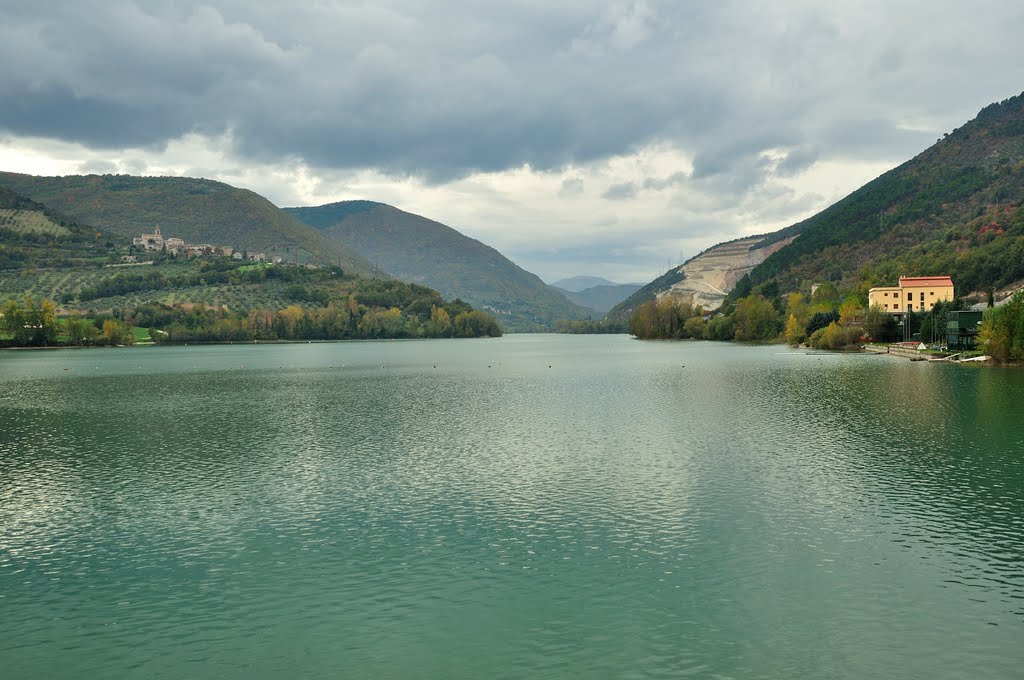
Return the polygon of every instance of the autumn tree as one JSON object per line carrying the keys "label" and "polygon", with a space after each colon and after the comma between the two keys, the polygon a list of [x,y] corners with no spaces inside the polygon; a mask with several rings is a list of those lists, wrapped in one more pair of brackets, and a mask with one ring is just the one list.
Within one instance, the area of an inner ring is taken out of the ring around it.
{"label": "autumn tree", "polygon": [[452,324],[450,316],[443,307],[433,306],[431,310],[431,318],[427,325],[426,333],[428,337],[437,338],[452,336]]}
{"label": "autumn tree", "polygon": [[779,334],[781,327],[779,316],[773,305],[763,297],[756,295],[751,295],[738,301],[733,315],[735,326],[735,340],[767,340],[775,337]]}
{"label": "autumn tree", "polygon": [[497,337],[501,335],[501,331],[493,317],[477,310],[464,312],[457,315],[453,323],[456,337],[482,337],[486,336]]}
{"label": "autumn tree", "polygon": [[796,315],[791,313],[787,321],[784,333],[787,343],[791,345],[796,346],[803,342],[806,337],[804,326],[799,321]]}
{"label": "autumn tree", "polygon": [[809,317],[809,306],[804,295],[799,292],[794,292],[786,295],[786,312],[787,316],[794,316],[801,327],[805,327]]}
{"label": "autumn tree", "polygon": [[20,305],[14,300],[8,301],[3,308],[3,329],[13,335],[12,342],[18,346],[44,346],[53,344],[56,339],[57,330],[56,307],[52,300],[46,299],[36,300],[30,293],[26,293]]}
{"label": "autumn tree", "polygon": [[104,342],[111,345],[130,345],[134,344],[134,334],[129,326],[122,321],[117,319],[110,318],[104,320],[100,339]]}
{"label": "autumn tree", "polygon": [[861,316],[863,309],[859,301],[855,296],[850,296],[844,300],[839,310],[839,323],[844,326],[848,326],[855,322]]}
{"label": "autumn tree", "polygon": [[861,329],[854,327],[845,327],[836,322],[832,322],[827,327],[816,330],[808,339],[808,344],[817,349],[825,349],[838,350],[856,345],[861,334]]}
{"label": "autumn tree", "polygon": [[665,295],[658,299],[645,302],[638,307],[630,318],[629,327],[630,334],[642,339],[676,339],[693,336],[686,331],[686,322],[695,316],[700,316],[704,313],[700,306],[695,307],[688,301],[669,295]]}

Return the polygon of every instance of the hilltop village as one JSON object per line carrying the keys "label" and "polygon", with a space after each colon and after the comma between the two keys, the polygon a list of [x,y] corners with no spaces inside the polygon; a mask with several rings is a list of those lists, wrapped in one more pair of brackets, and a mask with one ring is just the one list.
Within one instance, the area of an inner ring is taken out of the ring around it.
{"label": "hilltop village", "polygon": [[[230,257],[237,260],[247,260],[257,262],[271,261],[275,263],[283,263],[283,258],[276,256],[268,260],[266,254],[261,252],[250,252],[238,251],[231,246],[204,244],[190,244],[180,238],[170,237],[164,238],[160,226],[156,226],[153,233],[144,233],[133,239],[133,246],[140,247],[150,251],[165,252],[174,256],[196,257],[211,256]],[[129,262],[134,261],[134,256],[125,256],[124,261]]]}
{"label": "hilltop village", "polygon": [[132,245],[138,247],[159,252],[166,252],[177,257],[201,257],[205,256],[228,257],[238,260],[250,260],[254,262],[264,262],[271,261],[275,263],[280,263],[284,261],[282,257],[276,256],[268,260],[265,253],[250,253],[242,251],[238,251],[230,246],[213,246],[207,243],[201,244],[185,243],[183,239],[177,239],[173,237],[165,238],[158,225],[151,233],[146,233],[132,239]]}

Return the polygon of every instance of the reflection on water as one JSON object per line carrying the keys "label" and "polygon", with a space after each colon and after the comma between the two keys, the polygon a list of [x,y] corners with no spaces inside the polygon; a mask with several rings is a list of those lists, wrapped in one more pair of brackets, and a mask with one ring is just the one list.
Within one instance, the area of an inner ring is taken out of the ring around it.
{"label": "reflection on water", "polygon": [[399,342],[6,353],[0,359],[0,656],[3,677],[680,677],[1013,677],[1024,662],[1024,372],[922,364],[882,357],[806,354],[711,343],[645,343],[621,337],[510,336],[499,340]]}

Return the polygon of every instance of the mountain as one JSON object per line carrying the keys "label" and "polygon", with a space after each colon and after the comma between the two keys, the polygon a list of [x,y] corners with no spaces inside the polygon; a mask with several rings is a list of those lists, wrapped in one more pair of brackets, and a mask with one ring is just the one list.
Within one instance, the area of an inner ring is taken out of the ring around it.
{"label": "mountain", "polygon": [[[724,291],[733,299],[757,291],[774,298],[780,292],[809,289],[809,284],[828,280],[860,291],[877,285],[894,285],[900,276],[952,275],[958,294],[1020,287],[1024,274],[1024,93],[984,107],[976,118],[948,134],[914,158],[885,173],[814,216],[771,234],[719,244],[654,280],[608,313],[608,319],[623,320],[640,304],[670,291],[708,307],[721,305]],[[702,288],[719,290],[710,296]]]}
{"label": "mountain", "polygon": [[641,288],[611,309],[606,316],[609,320],[625,322],[639,305],[660,295],[669,294],[693,305],[700,305],[706,310],[717,310],[738,282],[771,254],[790,243],[797,235],[792,232],[777,241],[774,234],[750,237],[718,244],[706,250]]}
{"label": "mountain", "polygon": [[[613,307],[629,297],[641,288],[641,284],[621,284],[595,285],[579,291],[573,291],[553,284],[555,288],[571,301],[579,305],[593,310],[602,316],[610,311]],[[580,278],[592,278],[590,277],[576,277]]]}
{"label": "mountain", "polygon": [[960,293],[1002,288],[1024,279],[1024,142],[1024,94],[984,107],[976,118],[948,134],[919,155],[870,182],[823,211],[789,229],[800,232],[790,244],[777,250],[751,271],[749,283],[760,288],[776,282],[782,291],[796,289],[802,282],[827,280],[863,285],[893,285],[900,275],[951,275]]}
{"label": "mountain", "polygon": [[315,207],[285,208],[285,212],[320,231],[324,236],[348,247],[402,280],[427,285],[440,291],[447,298],[460,298],[479,308],[495,314],[505,328],[514,331],[547,330],[558,319],[585,319],[593,313],[573,303],[532,274],[517,266],[496,250],[441,223],[380,203],[369,201],[346,201]]}
{"label": "mountain", "polygon": [[211,180],[176,177],[138,177],[122,175],[101,175],[46,177],[0,172],[0,186],[103,231],[125,236],[136,236],[160,226],[165,237],[177,237],[191,243],[206,243],[280,256],[289,261],[329,263],[341,266],[347,274],[384,277],[383,271],[341,244],[326,238],[316,230],[283,212],[266,199],[256,193]]}
{"label": "mountain", "polygon": [[562,290],[577,293],[581,292],[588,289],[600,286],[616,286],[621,284],[599,277],[589,276],[575,276],[560,280],[550,284],[551,285]]}
{"label": "mountain", "polygon": [[[123,342],[125,336],[98,338],[103,318],[111,314],[159,333],[155,340],[176,342],[444,337],[500,336],[501,330],[495,319],[460,301],[445,301],[435,289],[394,279],[348,275],[336,266],[309,267],[296,263],[255,262],[210,253],[192,257],[177,256],[167,251],[146,251],[143,257],[131,240],[85,225],[38,202],[0,187],[0,308],[0,346]],[[88,321],[73,319],[42,332],[44,325],[25,325],[18,316],[36,308],[41,299],[62,305],[64,313],[84,316]]]}

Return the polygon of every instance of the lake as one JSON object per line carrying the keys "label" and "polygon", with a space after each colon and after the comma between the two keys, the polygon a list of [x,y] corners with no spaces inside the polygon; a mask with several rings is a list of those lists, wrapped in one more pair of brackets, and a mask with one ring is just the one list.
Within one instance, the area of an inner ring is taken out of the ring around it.
{"label": "lake", "polygon": [[868,678],[1020,678],[1024,657],[1024,371],[917,363],[890,357],[794,352],[786,348],[698,342],[642,342],[622,336],[512,335],[499,339],[0,352],[0,678],[26,678]]}

